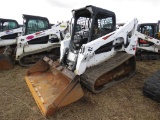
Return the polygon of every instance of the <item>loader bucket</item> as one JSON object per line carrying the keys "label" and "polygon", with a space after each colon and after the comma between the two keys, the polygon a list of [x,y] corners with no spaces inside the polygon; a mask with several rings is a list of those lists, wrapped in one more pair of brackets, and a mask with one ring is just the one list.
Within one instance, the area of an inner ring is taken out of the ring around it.
{"label": "loader bucket", "polygon": [[46,57],[45,57],[39,61],[28,70],[26,75],[25,78],[27,84],[38,106],[42,113],[45,117],[52,115],[56,110],[74,102],[81,98],[84,94],[82,90],[81,86],[79,82],[79,77],[74,74],[74,73],[63,67],[59,65],[60,64],[56,61],[53,62],[53,61]]}
{"label": "loader bucket", "polygon": [[14,67],[12,58],[11,51],[9,47],[3,47],[1,48],[0,49],[0,70],[5,70],[12,69]]}

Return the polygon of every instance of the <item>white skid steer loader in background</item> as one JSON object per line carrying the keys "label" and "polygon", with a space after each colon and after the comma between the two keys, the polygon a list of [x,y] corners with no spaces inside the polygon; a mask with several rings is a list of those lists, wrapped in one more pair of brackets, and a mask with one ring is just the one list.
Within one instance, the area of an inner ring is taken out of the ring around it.
{"label": "white skid steer loader in background", "polygon": [[[0,33],[1,38],[0,41],[0,46],[4,47],[1,49],[0,58],[0,66],[1,64],[0,70],[4,70],[13,68],[15,60],[15,50],[17,46],[17,37],[19,37],[23,35],[30,34],[27,32],[38,32],[39,30],[40,29],[35,29],[36,26],[33,26],[33,24],[35,25],[39,23],[40,24],[39,22],[41,22],[42,25],[44,21],[46,24],[46,26],[42,26],[41,29],[42,30],[48,29],[50,28],[48,19],[43,17],[35,16],[23,15],[23,24],[22,28],[18,28],[18,24],[15,20],[10,20],[6,19],[4,20],[8,22],[6,22],[2,21],[3,24],[2,25],[6,27],[3,27],[3,30],[8,29],[6,33],[6,31]],[[29,24],[30,28],[26,28]],[[11,28],[16,28],[18,29],[12,29],[11,31]]]}
{"label": "white skid steer loader in background", "polygon": [[16,57],[16,61],[18,61],[21,66],[29,66],[32,64],[33,64],[45,56],[47,56],[54,60],[56,60],[59,58],[60,54],[60,42],[64,39],[70,38],[70,24],[67,20],[67,22],[62,22],[55,25],[50,29],[49,29],[24,36],[18,37],[17,42]]}
{"label": "white skid steer loader in background", "polygon": [[[120,82],[127,78],[132,76],[135,73],[136,67],[135,55],[136,51],[137,39],[141,34],[137,32],[137,27],[138,23],[137,19],[133,19],[133,20],[127,23],[119,29],[115,31],[116,27],[116,20],[115,13],[104,9],[93,6],[87,6],[73,11],[74,23],[72,31],[71,38],[63,40],[61,43],[60,61],[54,61],[46,57],[45,57],[38,62],[29,69],[25,77],[26,82],[35,100],[43,115],[47,116],[51,115],[57,110],[80,99],[84,94],[81,88],[81,84],[87,88],[94,93],[99,93],[110,87],[115,84]],[[78,26],[83,26],[82,29],[77,30]],[[145,40],[149,41],[151,40],[145,37]]]}
{"label": "white skid steer loader in background", "polygon": [[[157,71],[152,75],[146,79],[143,87],[143,91],[144,95],[145,95],[159,102],[160,102],[160,70]],[[158,29],[157,28],[158,32],[156,36],[159,40],[160,38],[160,20],[159,20],[157,25]],[[159,46],[159,54],[160,52],[160,44]]]}
{"label": "white skid steer loader in background", "polygon": [[13,45],[17,44],[16,43],[16,38],[20,36],[21,36],[22,32],[22,27],[20,27],[17,21],[12,19],[6,19],[0,18],[0,47],[8,46]]}
{"label": "white skid steer loader in background", "polygon": [[[29,66],[29,65],[34,63],[38,60],[46,55],[50,56],[52,59],[53,57],[51,56],[55,56],[54,58],[56,59],[55,53],[59,58],[60,49],[59,51],[60,44],[60,40],[62,40],[66,37],[70,37],[70,35],[69,30],[72,29],[68,26],[70,26],[70,23],[68,22],[63,22],[52,26],[52,29],[47,18],[38,16],[27,15],[23,15],[24,22],[23,27],[23,36],[18,37],[16,41],[17,45],[14,53],[16,53],[13,55],[9,53],[10,49],[8,48],[5,50],[7,51],[5,55],[6,56],[12,56],[9,58],[11,58],[18,62],[22,66]],[[7,59],[5,64],[12,65],[13,67],[13,63],[9,61],[12,59]],[[5,69],[0,67],[1,71],[2,70]]]}
{"label": "white skid steer loader in background", "polygon": [[[156,60],[160,59],[160,46],[158,47],[156,43],[152,41],[150,42],[147,41],[142,39],[143,38],[138,38],[137,47],[136,56],[136,60]],[[138,31],[143,34],[145,34],[148,38],[153,39],[153,38],[158,39],[160,40],[159,33],[160,33],[159,30],[160,23],[159,22],[157,23],[143,23],[138,25],[137,31]]]}

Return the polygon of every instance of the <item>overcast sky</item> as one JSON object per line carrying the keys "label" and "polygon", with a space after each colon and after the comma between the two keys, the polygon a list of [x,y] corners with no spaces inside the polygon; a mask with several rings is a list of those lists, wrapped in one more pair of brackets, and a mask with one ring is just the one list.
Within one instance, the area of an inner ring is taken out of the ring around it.
{"label": "overcast sky", "polygon": [[50,23],[55,23],[58,21],[66,20],[70,20],[72,15],[71,10],[73,9],[77,9],[83,7],[87,5],[92,5],[106,9],[115,12],[117,20],[117,22],[125,22],[135,17],[138,18],[139,22],[157,22],[160,18],[159,14],[160,8],[160,0],[0,0],[0,6],[1,4],[0,11],[0,18],[8,18],[15,19],[21,24],[23,23],[22,16],[22,14],[25,14],[34,15],[47,17],[49,19]]}

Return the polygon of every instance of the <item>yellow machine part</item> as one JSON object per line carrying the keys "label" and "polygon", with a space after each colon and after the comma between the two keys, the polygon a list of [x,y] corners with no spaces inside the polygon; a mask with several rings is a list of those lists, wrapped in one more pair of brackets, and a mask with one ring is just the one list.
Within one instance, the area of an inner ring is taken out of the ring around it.
{"label": "yellow machine part", "polygon": [[54,62],[48,58],[46,57],[45,57],[42,59],[30,68],[27,73],[25,77],[26,82],[37,104],[43,115],[47,117],[48,116],[52,115],[56,110],[74,102],[81,98],[84,94],[82,90],[81,86],[79,82],[79,78],[72,72],[60,66],[58,62]]}
{"label": "yellow machine part", "polygon": [[160,41],[160,32],[158,32],[158,38]]}

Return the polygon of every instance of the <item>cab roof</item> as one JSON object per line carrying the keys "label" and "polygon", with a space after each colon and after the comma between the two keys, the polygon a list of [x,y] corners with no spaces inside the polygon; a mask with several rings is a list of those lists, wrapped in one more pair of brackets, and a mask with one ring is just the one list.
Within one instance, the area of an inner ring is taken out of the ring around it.
{"label": "cab roof", "polygon": [[[115,13],[111,11],[101,8],[91,5],[87,5],[89,6],[86,6],[82,8],[78,9],[74,9],[72,10],[73,16],[78,12],[81,12],[87,10],[91,12],[93,14],[102,13],[106,13],[112,15],[116,16],[115,15]],[[85,14],[85,13],[84,12],[84,14]],[[87,14],[87,13],[86,12],[86,14]]]}

